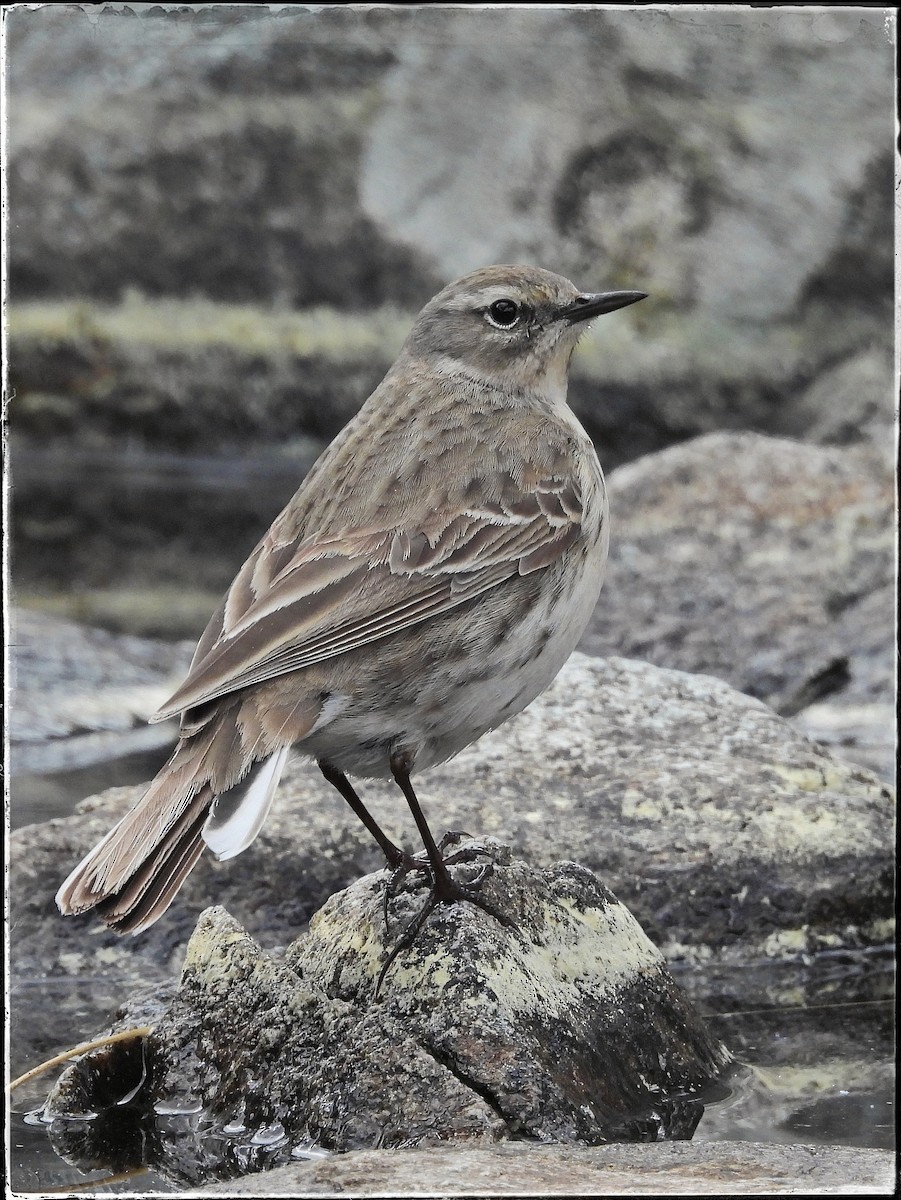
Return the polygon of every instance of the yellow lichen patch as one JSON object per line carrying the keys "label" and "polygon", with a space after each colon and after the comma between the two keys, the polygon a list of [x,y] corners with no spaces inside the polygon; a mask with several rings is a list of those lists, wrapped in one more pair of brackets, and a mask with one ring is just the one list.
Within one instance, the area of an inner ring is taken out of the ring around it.
{"label": "yellow lichen patch", "polygon": [[764,952],[766,957],[778,959],[807,952],[809,947],[809,926],[805,925],[798,929],[780,930],[769,935],[763,945]]}
{"label": "yellow lichen patch", "polygon": [[662,954],[667,961],[676,962],[684,960],[700,964],[710,962],[714,956],[714,949],[709,945],[701,943],[693,945],[677,941],[669,941],[662,946]]}
{"label": "yellow lichen patch", "polygon": [[790,767],[774,762],[769,768],[776,774],[795,787],[807,792],[840,791],[849,788],[848,772],[832,765],[825,764],[821,767]]}
{"label": "yellow lichen patch", "polygon": [[225,345],[251,354],[288,353],[304,357],[321,356],[346,361],[375,356],[378,362],[390,362],[403,342],[411,322],[411,315],[388,306],[362,314],[347,313],[323,306],[301,311],[226,304],[205,300],[150,299],[131,292],[121,304],[105,305],[84,301],[33,302],[9,306],[8,315],[10,338],[65,342],[95,341],[188,350],[204,346]]}
{"label": "yellow lichen patch", "polygon": [[894,917],[888,917],[875,920],[864,926],[863,931],[871,943],[879,945],[893,942],[895,937],[896,923]]}
{"label": "yellow lichen patch", "polygon": [[635,790],[628,790],[623,793],[621,801],[621,811],[624,818],[631,820],[659,820],[669,806],[660,798],[653,798],[646,793]]}
{"label": "yellow lichen patch", "polygon": [[121,961],[121,951],[115,946],[100,948],[95,955],[95,961],[97,964],[118,966]]}
{"label": "yellow lichen patch", "polygon": [[262,950],[244,929],[221,907],[215,906],[204,911],[201,915],[186,948],[183,973],[192,972],[202,976],[207,983],[227,981],[249,967],[262,956]]}
{"label": "yellow lichen patch", "polygon": [[409,988],[418,988],[423,981],[428,981],[429,988],[440,992],[453,980],[448,967],[449,959],[446,953],[434,953],[412,959],[408,956],[401,955],[395,960],[385,986],[396,992]]}
{"label": "yellow lichen patch", "polygon": [[793,842],[809,849],[816,846],[838,853],[845,847],[855,844],[854,832],[847,829],[847,823],[836,812],[823,808],[812,811],[803,811],[797,806],[792,804],[790,797],[779,803],[773,803],[770,808],[754,816],[753,823],[759,832],[767,834],[774,843],[781,843],[784,850]]}
{"label": "yellow lichen patch", "polygon": [[631,982],[638,974],[660,967],[663,957],[625,907],[618,904],[581,911],[564,898],[543,906],[542,914],[534,918],[545,930],[540,943],[532,943],[525,947],[519,941],[511,941],[509,951],[492,962],[485,973],[485,985],[495,993],[501,1006],[513,1016],[539,1009],[558,1015],[583,1003],[587,990],[597,995],[609,994]]}

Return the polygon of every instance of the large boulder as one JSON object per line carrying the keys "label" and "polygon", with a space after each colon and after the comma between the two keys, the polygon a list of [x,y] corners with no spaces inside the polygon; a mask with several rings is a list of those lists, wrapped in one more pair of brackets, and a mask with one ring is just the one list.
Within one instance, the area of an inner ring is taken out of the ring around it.
{"label": "large boulder", "polygon": [[[18,226],[9,264],[14,299],[116,300],[135,287],[153,297],[252,303],[264,309],[324,305],[365,315],[385,303],[414,311],[442,281],[489,261],[529,260],[569,274],[586,287],[639,286],[652,295],[642,308],[607,323],[573,388],[574,403],[615,462],[710,429],[747,427],[802,435],[812,419],[802,396],[837,364],[873,350],[891,406],[893,55],[880,13],[716,12],[356,9],[89,13],[70,7],[16,12],[10,23],[10,211]],[[262,396],[277,411],[285,398],[284,352],[276,352]],[[221,372],[182,344],[174,355],[183,374],[196,365],[198,390]],[[40,372],[23,362],[18,391],[40,391]],[[238,379],[245,384],[255,373],[238,353]],[[165,374],[170,347],[159,347],[159,370]],[[288,359],[303,394],[305,370]]]}
{"label": "large boulder", "polygon": [[790,717],[814,707],[810,728],[890,779],[894,772],[894,552],[894,473],[882,450],[871,447],[821,447],[757,434],[712,434],[620,467],[609,476],[612,534],[607,579],[580,649],[602,655],[617,653],[684,670],[714,674]]}
{"label": "large boulder", "polygon": [[[362,183],[363,202],[381,223],[453,276],[486,260],[542,262],[591,286],[641,287],[652,298],[626,320],[606,323],[595,392],[601,398],[594,433],[619,458],[626,439],[643,452],[676,438],[727,426],[801,434],[804,415],[793,403],[805,386],[846,356],[874,345],[890,352],[892,297],[892,42],[881,13],[844,12],[543,10],[483,10],[436,13],[428,36],[416,29],[398,42],[397,65],[385,79],[385,102],[367,140]],[[882,364],[885,406],[890,408],[891,370]]]}
{"label": "large boulder", "polygon": [[294,305],[327,302],[350,308],[413,298],[434,279],[411,251],[384,233],[362,209],[358,196],[359,160],[379,81],[393,59],[390,35],[376,13],[366,20],[353,11],[192,13],[113,11],[90,14],[68,5],[55,11],[18,12],[10,24],[12,117],[8,176],[12,215],[28,213],[9,263],[13,296],[91,296],[113,300],[130,287],[155,295],[212,297]]}
{"label": "large boulder", "polygon": [[[686,970],[693,993],[717,992],[717,1006],[746,1008],[771,997],[772,968],[823,952],[863,960],[890,941],[893,909],[892,792],[873,775],[811,742],[763,704],[714,679],[632,661],[592,659],[575,654],[547,692],[518,717],[423,778],[418,792],[432,826],[496,837],[538,868],[567,858],[600,875],[671,961]],[[368,834],[315,769],[299,761],[288,767],[267,826],[241,857],[221,864],[205,854],[169,912],[140,938],[121,939],[88,916],[63,920],[52,902],[55,891],[72,866],[140,795],[139,788],[118,788],[84,803],[76,815],[17,830],[12,835],[10,859],[12,1001],[17,1027],[15,1050],[27,1064],[56,1042],[59,1012],[29,1003],[34,986],[100,1016],[137,985],[167,978],[179,961],[200,911],[215,899],[267,948],[288,942],[331,894],[382,863]],[[415,849],[412,823],[396,788],[372,783],[362,791],[366,802],[390,836]],[[749,962],[758,966],[733,979],[728,970]]]}
{"label": "large boulder", "polygon": [[[385,100],[367,142],[362,194],[370,210],[411,244],[429,252],[445,275],[457,275],[486,260],[552,262],[575,276],[600,264],[612,281],[631,278],[678,311],[696,309],[726,322],[767,321],[793,315],[796,305],[842,244],[853,239],[865,264],[878,257],[883,288],[890,277],[891,242],[866,249],[863,231],[848,221],[877,161],[889,178],[892,43],[881,14],[733,12],[537,11],[467,11],[434,13],[428,37],[422,21],[399,37],[396,68],[386,78]],[[870,277],[853,279],[847,260],[845,282],[871,304]]]}

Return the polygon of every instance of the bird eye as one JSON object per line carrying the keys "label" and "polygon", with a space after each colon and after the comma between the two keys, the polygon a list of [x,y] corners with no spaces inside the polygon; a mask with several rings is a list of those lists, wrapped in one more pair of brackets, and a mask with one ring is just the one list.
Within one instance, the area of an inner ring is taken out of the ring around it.
{"label": "bird eye", "polygon": [[520,311],[519,306],[513,301],[509,299],[500,299],[491,304],[486,314],[490,323],[500,328],[508,329],[514,326],[519,319]]}

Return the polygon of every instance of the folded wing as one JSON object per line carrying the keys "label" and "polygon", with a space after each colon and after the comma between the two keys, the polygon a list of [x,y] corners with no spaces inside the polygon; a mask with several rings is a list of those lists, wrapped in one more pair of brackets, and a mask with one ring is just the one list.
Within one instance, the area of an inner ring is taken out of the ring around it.
{"label": "folded wing", "polygon": [[162,720],[235,691],[346,653],[447,611],[501,584],[505,579],[543,569],[557,560],[580,537],[583,509],[579,487],[573,478],[536,478],[527,490],[508,477],[503,486],[484,489],[492,501],[445,514],[435,513],[414,529],[365,529],[280,543],[276,524],[245,564],[201,639],[186,681],[152,719]]}

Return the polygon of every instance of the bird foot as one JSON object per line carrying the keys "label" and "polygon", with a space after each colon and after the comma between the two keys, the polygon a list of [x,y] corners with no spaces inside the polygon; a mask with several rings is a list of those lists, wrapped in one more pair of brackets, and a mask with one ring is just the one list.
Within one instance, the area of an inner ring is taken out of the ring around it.
{"label": "bird foot", "polygon": [[[465,901],[476,906],[506,927],[513,927],[515,923],[492,905],[480,893],[480,888],[483,882],[493,874],[495,865],[492,861],[485,863],[471,880],[464,884],[458,883],[446,869],[448,863],[457,860],[457,855],[442,862],[443,870],[434,880],[430,897],[434,902],[433,907],[439,903],[447,904]],[[478,853],[488,853],[483,850],[473,851],[472,856],[460,857],[459,862],[467,862]]]}
{"label": "bird foot", "polygon": [[[384,918],[386,929],[389,925],[389,904],[397,897],[404,882],[411,872],[422,871],[434,884],[434,874],[427,853],[423,851],[417,855],[411,855],[404,851],[398,851],[398,855],[387,864],[393,870],[385,889],[384,904]],[[478,845],[464,848],[446,857],[442,856],[445,850],[465,839],[470,839],[471,835],[463,831],[447,831],[436,845],[445,866],[464,864],[489,853],[487,849]],[[468,886],[477,887],[490,875],[494,866],[489,862]]]}
{"label": "bird foot", "polygon": [[[413,870],[424,870],[430,877],[431,883],[428,897],[420,910],[407,924],[399,936],[379,974],[373,998],[377,999],[388,971],[401,953],[410,948],[431,914],[439,904],[449,904],[465,901],[481,909],[505,927],[515,928],[515,922],[488,902],[480,893],[479,888],[494,872],[494,862],[484,863],[474,877],[465,884],[457,882],[447,869],[448,865],[463,864],[489,852],[481,847],[468,847],[434,864],[423,856],[411,857],[396,868],[386,888],[384,909],[386,929],[388,929],[388,903],[396,896],[401,882]],[[468,835],[455,833],[440,839],[439,848],[446,848],[450,836],[455,842]]]}
{"label": "bird foot", "polygon": [[389,903],[396,898],[404,881],[411,872],[422,871],[431,878],[431,873],[428,861],[424,858],[418,858],[402,851],[401,859],[395,864],[390,862],[388,867],[393,867],[391,875],[386,885],[384,897],[383,913],[386,932],[389,928]]}

